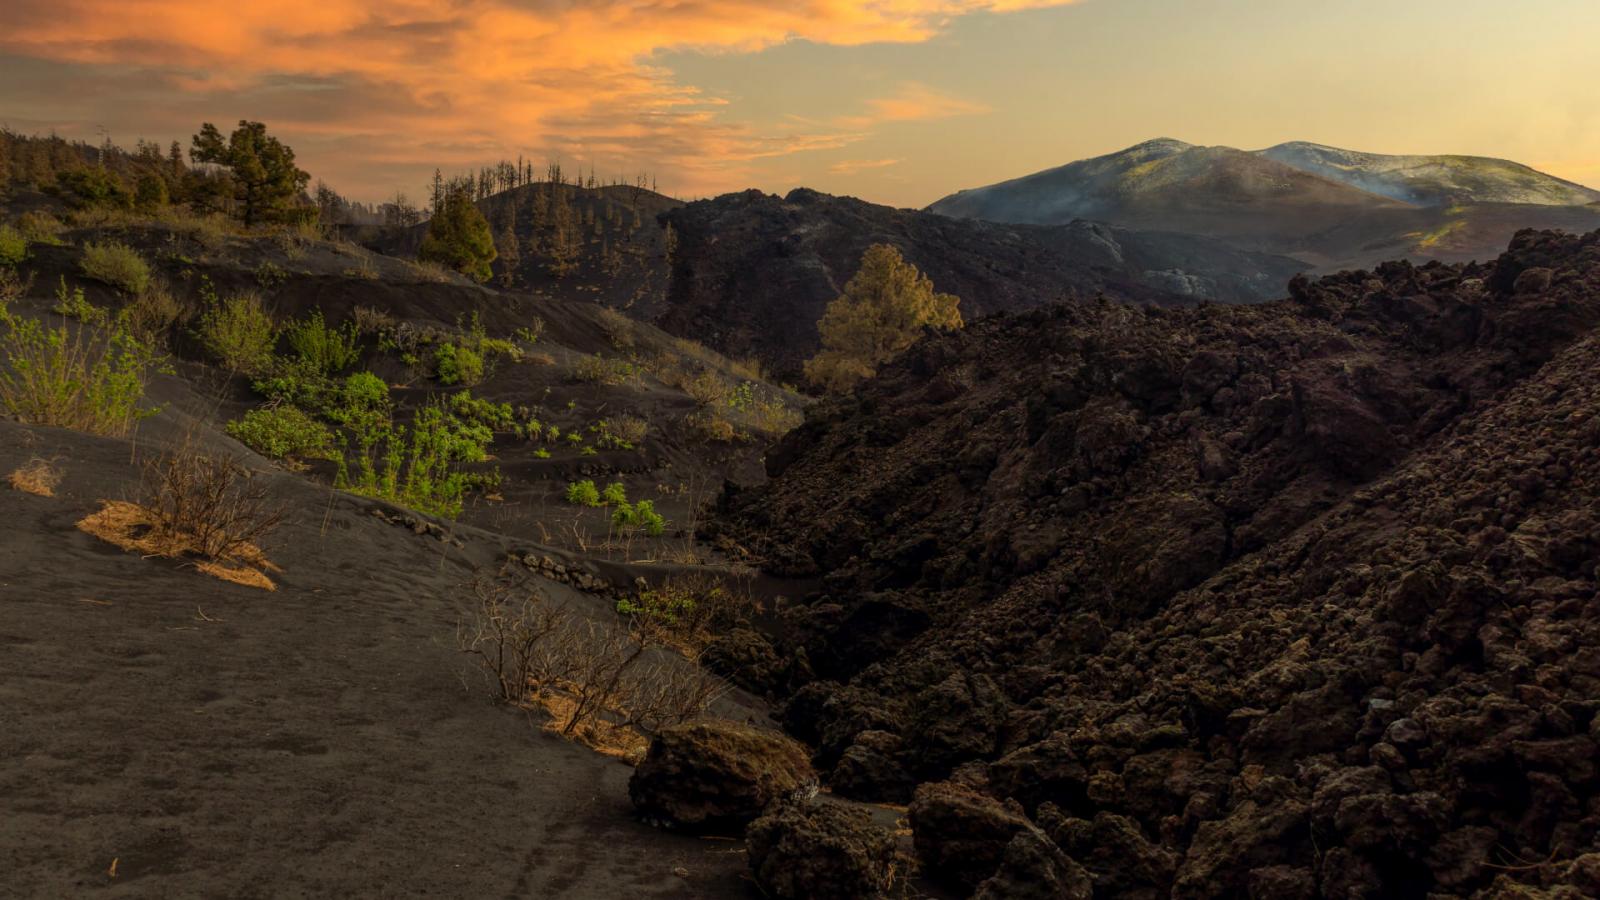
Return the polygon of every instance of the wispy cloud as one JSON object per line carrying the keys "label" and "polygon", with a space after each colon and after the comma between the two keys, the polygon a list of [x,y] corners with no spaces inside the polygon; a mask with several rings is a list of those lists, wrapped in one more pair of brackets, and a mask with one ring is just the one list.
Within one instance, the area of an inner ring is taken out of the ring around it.
{"label": "wispy cloud", "polygon": [[857,160],[844,160],[831,164],[827,170],[830,174],[845,175],[853,175],[865,171],[887,168],[897,165],[904,160],[897,159]]}
{"label": "wispy cloud", "polygon": [[[687,182],[682,189],[699,192],[737,184],[751,160],[847,145],[875,124],[979,113],[983,107],[914,83],[866,104],[865,113],[816,127],[793,123],[759,128],[725,121],[721,103],[649,62],[660,51],[750,52],[795,39],[842,45],[928,40],[960,14],[1065,5],[1075,0],[889,0],[882,2],[735,0],[665,3],[654,0],[579,0],[562,4],[515,0],[239,0],[220,8],[211,0],[10,0],[0,35],[0,66],[42,62],[66,67],[101,89],[17,97],[0,85],[0,97],[19,119],[130,128],[149,134],[165,127],[192,131],[197,123],[176,116],[261,118],[289,137],[305,136],[303,162],[351,191],[382,194],[406,164],[464,166],[519,152],[563,152],[673,170]],[[154,80],[176,93],[156,109],[147,101]]]}

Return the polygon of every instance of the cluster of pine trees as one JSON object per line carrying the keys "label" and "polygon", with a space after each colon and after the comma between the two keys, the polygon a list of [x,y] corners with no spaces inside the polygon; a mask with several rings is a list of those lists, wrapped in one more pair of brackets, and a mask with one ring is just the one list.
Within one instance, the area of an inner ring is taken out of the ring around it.
{"label": "cluster of pine trees", "polygon": [[177,140],[166,147],[140,139],[130,152],[107,140],[98,146],[54,136],[34,137],[0,129],[0,194],[32,189],[57,195],[76,207],[111,207],[151,213],[169,205],[185,205],[200,213],[220,212],[238,217],[248,226],[269,222],[306,221],[317,211],[304,195],[310,175],[297,167],[293,150],[269,134],[262,123],[243,121],[227,136],[209,122],[193,138],[187,154]]}
{"label": "cluster of pine trees", "polygon": [[[490,263],[497,259],[501,279],[507,288],[517,285],[525,260],[531,260],[550,277],[565,278],[577,273],[587,259],[605,277],[616,278],[627,264],[624,246],[643,224],[638,200],[651,182],[644,174],[631,183],[600,184],[592,171],[587,177],[570,177],[557,162],[547,165],[539,179],[530,165],[519,159],[448,180],[436,169],[428,203],[430,225],[423,256],[479,279],[487,281]],[[628,189],[618,192],[594,190],[617,185]],[[669,248],[673,242],[669,226],[667,238]]]}

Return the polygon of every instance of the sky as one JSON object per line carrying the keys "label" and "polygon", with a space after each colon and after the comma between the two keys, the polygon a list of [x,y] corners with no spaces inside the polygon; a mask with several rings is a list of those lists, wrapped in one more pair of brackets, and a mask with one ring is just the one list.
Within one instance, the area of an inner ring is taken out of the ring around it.
{"label": "sky", "polygon": [[1163,137],[1250,149],[1298,139],[1373,152],[1474,154],[1511,158],[1572,181],[1600,185],[1600,0],[673,0],[116,0],[7,0],[0,40],[0,126],[90,140],[188,140],[202,122],[262,121],[296,150],[301,166],[353,199],[379,201],[403,189],[416,198],[436,166],[450,174],[518,156],[596,172],[604,180],[649,172],[662,191],[690,199],[754,187],[780,194],[799,186],[917,208],[948,194]]}

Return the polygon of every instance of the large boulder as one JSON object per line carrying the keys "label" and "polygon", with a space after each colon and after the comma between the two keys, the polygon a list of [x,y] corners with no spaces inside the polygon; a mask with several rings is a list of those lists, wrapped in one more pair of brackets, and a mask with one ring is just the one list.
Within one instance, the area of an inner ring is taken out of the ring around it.
{"label": "large boulder", "polygon": [[1007,846],[1001,863],[995,874],[979,885],[973,900],[1089,900],[1093,895],[1093,885],[1087,872],[1037,829],[1030,829],[1017,834]]}
{"label": "large boulder", "polygon": [[833,898],[837,900],[878,897],[889,887],[895,867],[896,843],[893,832],[872,822],[866,811],[815,799],[799,799],[781,803],[750,825],[746,835],[749,863],[755,880],[765,896],[782,900]]}
{"label": "large boulder", "polygon": [[996,873],[1015,835],[1035,828],[1015,805],[1009,806],[992,797],[960,784],[947,781],[919,785],[908,811],[915,849],[930,873],[971,890]]}
{"label": "large boulder", "polygon": [[742,824],[757,818],[769,805],[815,783],[806,748],[783,734],[726,721],[704,721],[667,728],[653,740],[647,753],[629,781],[629,794],[636,808],[646,816],[689,829]]}

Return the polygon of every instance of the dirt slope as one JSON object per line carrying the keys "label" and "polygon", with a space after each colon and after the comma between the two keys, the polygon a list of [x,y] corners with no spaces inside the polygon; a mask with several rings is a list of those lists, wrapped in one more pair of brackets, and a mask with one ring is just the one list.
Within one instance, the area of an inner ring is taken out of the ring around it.
{"label": "dirt slope", "polygon": [[[0,422],[0,470],[37,456],[56,459],[67,475],[55,499],[0,488],[8,525],[0,559],[0,893],[9,896],[464,896],[683,897],[738,896],[743,859],[726,853],[726,845],[667,835],[636,822],[627,803],[628,766],[544,733],[522,714],[493,705],[456,648],[457,596],[477,568],[497,566],[511,543],[467,527],[454,529],[462,549],[371,517],[369,503],[282,473],[268,477],[293,516],[265,549],[283,569],[275,593],[226,584],[170,562],[129,555],[73,528],[103,498],[128,497],[137,478],[128,443]],[[599,603],[546,581],[549,593],[575,603]]]}
{"label": "dirt slope", "polygon": [[770,456],[771,484],[730,498],[718,533],[759,552],[773,571],[824,576],[824,590],[790,613],[783,642],[819,676],[789,701],[786,724],[816,744],[838,787],[860,796],[906,794],[908,784],[951,776],[1015,801],[1112,896],[1500,896],[1497,880],[1570,887],[1558,897],[1593,895],[1597,855],[1597,668],[1587,647],[1599,638],[1600,429],[1600,233],[1579,237],[1527,232],[1493,266],[1393,266],[1292,286],[1293,299],[1266,306],[1177,311],[1065,307],[976,323],[961,334],[925,340],[855,397],[820,408]]}

